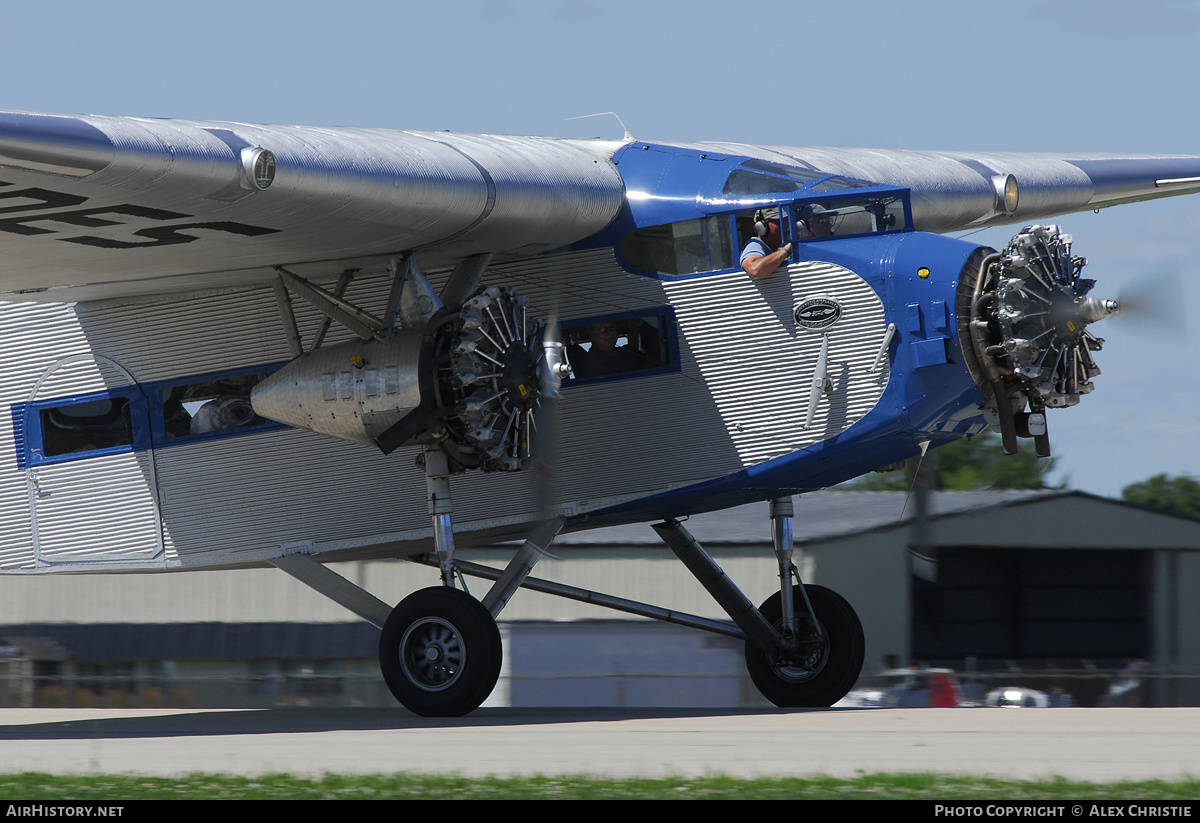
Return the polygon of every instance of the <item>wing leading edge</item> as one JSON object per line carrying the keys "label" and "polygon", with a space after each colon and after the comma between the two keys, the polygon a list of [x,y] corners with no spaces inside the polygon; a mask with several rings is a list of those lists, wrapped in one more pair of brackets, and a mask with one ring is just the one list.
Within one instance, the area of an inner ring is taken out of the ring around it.
{"label": "wing leading edge", "polygon": [[[1018,153],[977,153],[839,148],[807,148],[709,143],[694,144],[694,148],[747,154],[765,159],[911,189],[914,224],[917,231],[948,232],[989,225],[1029,222],[1065,214],[1149,199],[1200,192],[1200,156]],[[998,187],[1011,174],[1018,184],[1019,198],[1015,213],[1005,210]]]}
{"label": "wing leading edge", "polygon": [[[624,202],[621,179],[609,159],[620,143],[369,130],[254,126],[242,124],[0,113],[0,291],[30,299],[78,299],[148,291],[170,291],[267,279],[271,266],[421,251],[425,262],[449,261],[482,251],[513,255],[531,255],[585,238],[610,224]],[[248,164],[260,149],[269,152],[274,172],[260,166],[261,180]],[[76,287],[69,297],[58,289]]]}
{"label": "wing leading edge", "polygon": [[[0,112],[0,293],[7,298],[61,301],[218,287],[265,281],[274,275],[271,267],[345,261],[416,251],[427,265],[453,262],[475,253],[492,252],[500,260],[534,255],[585,239],[610,225],[625,203],[624,183],[611,157],[623,144],[610,141],[306,127]],[[1020,223],[1138,200],[1200,192],[1200,157],[979,153],[785,147],[711,143],[690,148],[765,159],[911,189],[916,229],[943,232],[1002,223]],[[1004,200],[1004,183],[1012,177],[1020,191],[1015,211]]]}

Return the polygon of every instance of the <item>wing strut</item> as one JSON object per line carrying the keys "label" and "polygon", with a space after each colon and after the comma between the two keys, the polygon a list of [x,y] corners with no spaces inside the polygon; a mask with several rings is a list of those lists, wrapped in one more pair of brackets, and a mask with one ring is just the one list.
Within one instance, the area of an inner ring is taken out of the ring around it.
{"label": "wing strut", "polygon": [[483,605],[492,614],[493,618],[497,617],[516,591],[523,583],[563,526],[561,518],[541,522],[533,531],[511,560],[501,576],[494,584],[482,601]]}
{"label": "wing strut", "polygon": [[274,292],[278,310],[284,327],[285,335],[287,339],[290,353],[293,359],[302,356],[304,352],[289,294],[282,275],[280,273],[274,283]]}
{"label": "wing strut", "polygon": [[410,254],[402,258],[392,258],[389,267],[393,277],[392,288],[388,298],[387,319],[384,323],[385,335],[389,338],[398,329],[423,327],[437,311],[443,308],[443,302],[426,277],[414,256]]}
{"label": "wing strut", "polygon": [[[353,279],[356,269],[351,268],[343,271],[340,276],[333,293],[336,298],[343,298],[346,290]],[[314,338],[311,348],[316,349],[321,346],[331,324],[331,316],[325,315],[321,320]]]}
{"label": "wing strut", "polygon": [[340,297],[288,271],[278,265],[275,269],[286,287],[315,308],[347,328],[363,340],[370,340],[385,329],[384,322],[370,313],[357,307]]}
{"label": "wing strut", "polygon": [[441,302],[447,306],[456,306],[464,303],[478,287],[492,257],[492,253],[482,253],[465,258],[454,269],[449,279],[445,284],[440,295]]}
{"label": "wing strut", "polygon": [[[310,350],[320,349],[332,320],[338,322],[365,342],[373,339],[388,343],[398,330],[422,328],[445,305],[412,254],[391,259],[389,266],[392,281],[383,319],[345,299],[344,295],[357,270],[352,268],[343,270],[333,291],[329,291],[279,266],[274,267],[278,275],[274,285],[275,297],[293,358],[301,356],[304,350],[291,304],[290,293],[294,293],[324,315],[316,331]],[[466,259],[457,266],[447,287],[454,286],[453,293],[465,288],[468,294],[475,289],[490,259],[491,254],[481,254]]]}
{"label": "wing strut", "polygon": [[268,562],[374,625],[382,628],[392,609],[383,601],[341,576],[307,554],[290,554],[274,558]]}

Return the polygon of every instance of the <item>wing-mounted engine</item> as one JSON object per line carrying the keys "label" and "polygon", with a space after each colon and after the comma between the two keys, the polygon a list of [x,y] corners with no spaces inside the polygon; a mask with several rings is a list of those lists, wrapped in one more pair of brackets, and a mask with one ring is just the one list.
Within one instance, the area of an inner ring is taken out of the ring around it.
{"label": "wing-mounted engine", "polygon": [[1049,456],[1044,409],[1071,406],[1094,388],[1091,379],[1101,373],[1092,356],[1105,342],[1088,331],[1088,325],[1118,311],[1118,302],[1087,296],[1096,282],[1080,276],[1087,259],[1071,254],[1072,237],[1055,226],[1028,226],[1014,236],[1004,251],[975,257],[967,265],[960,280],[958,306],[960,332],[969,367],[978,384],[991,398],[990,408],[1000,426],[1006,453],[1017,453],[1016,437],[1034,437],[1039,456]]}
{"label": "wing-mounted engine", "polygon": [[339,315],[350,307],[336,295],[281,271],[281,284],[357,332],[359,339],[307,351],[253,389],[252,402],[258,414],[280,422],[347,440],[377,446],[386,454],[404,445],[438,445],[458,468],[479,468],[485,471],[513,471],[528,467],[533,456],[534,415],[543,397],[556,394],[560,371],[557,340],[548,339],[546,322],[529,314],[527,299],[508,286],[477,288],[459,305],[444,306],[411,258],[402,269],[398,266],[387,319],[379,320],[359,309],[351,320]]}

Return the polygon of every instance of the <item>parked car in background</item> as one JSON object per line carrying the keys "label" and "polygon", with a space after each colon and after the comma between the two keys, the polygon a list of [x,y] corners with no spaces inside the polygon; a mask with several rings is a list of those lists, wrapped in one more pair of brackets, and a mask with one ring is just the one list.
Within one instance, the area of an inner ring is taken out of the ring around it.
{"label": "parked car in background", "polygon": [[985,703],[989,707],[1020,708],[1049,708],[1052,704],[1050,696],[1041,691],[1020,687],[1011,686],[998,688],[988,692]]}
{"label": "parked car in background", "polygon": [[964,699],[961,686],[955,672],[949,669],[912,667],[891,670],[860,679],[859,685],[835,705],[839,707],[878,708],[954,707],[969,705]]}

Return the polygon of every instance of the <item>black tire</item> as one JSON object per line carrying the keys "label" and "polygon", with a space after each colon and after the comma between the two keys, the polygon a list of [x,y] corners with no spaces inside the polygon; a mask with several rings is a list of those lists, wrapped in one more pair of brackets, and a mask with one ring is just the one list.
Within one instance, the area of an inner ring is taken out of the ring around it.
{"label": "black tire", "polygon": [[446,587],[433,587],[414,592],[394,608],[384,625],[379,646],[380,668],[389,689],[399,702],[416,714],[432,717],[449,717],[465,715],[474,710],[489,696],[499,677],[502,659],[502,646],[500,632],[493,618],[480,602],[459,590]]}
{"label": "black tire", "polygon": [[[746,664],[752,680],[764,698],[781,707],[828,707],[840,700],[854,685],[862,669],[865,645],[861,624],[851,605],[834,591],[820,586],[810,585],[805,587],[817,618],[823,629],[828,642],[818,642],[800,588],[793,587],[793,602],[798,636],[811,640],[801,654],[790,660],[775,659],[751,641],[746,644]],[[760,612],[775,626],[782,625],[781,595],[776,593],[761,605]]]}

